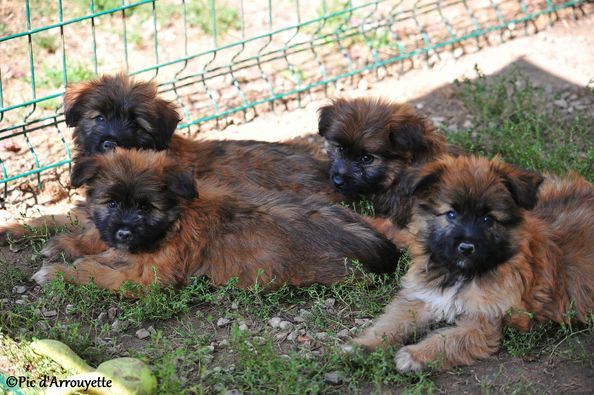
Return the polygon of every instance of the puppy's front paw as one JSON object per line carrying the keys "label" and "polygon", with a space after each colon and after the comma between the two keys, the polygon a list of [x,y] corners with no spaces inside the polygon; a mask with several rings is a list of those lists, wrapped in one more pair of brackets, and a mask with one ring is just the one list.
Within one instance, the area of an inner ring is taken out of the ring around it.
{"label": "puppy's front paw", "polygon": [[52,270],[51,271],[51,266],[45,266],[45,265],[40,268],[31,278],[31,280],[36,282],[37,284],[42,285],[43,285],[52,281],[56,274],[57,273]]}
{"label": "puppy's front paw", "polygon": [[415,372],[420,371],[424,369],[423,363],[419,361],[415,358],[414,353],[410,346],[401,348],[396,354],[395,359],[396,367],[399,372]]}

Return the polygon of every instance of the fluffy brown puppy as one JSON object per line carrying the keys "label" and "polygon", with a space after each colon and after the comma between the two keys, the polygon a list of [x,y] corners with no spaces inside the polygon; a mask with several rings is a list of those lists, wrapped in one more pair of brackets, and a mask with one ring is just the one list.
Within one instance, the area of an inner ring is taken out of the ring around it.
{"label": "fluffy brown puppy", "polygon": [[207,178],[222,182],[229,186],[241,189],[247,186],[261,187],[268,190],[291,191],[308,196],[315,193],[331,201],[339,201],[339,196],[327,182],[328,159],[322,159],[315,147],[299,142],[273,143],[249,140],[240,141],[224,140],[197,141],[173,134],[179,120],[175,105],[158,97],[156,84],[151,81],[137,81],[125,74],[105,75],[95,80],[68,86],[65,97],[65,114],[67,124],[75,128],[73,133],[76,149],[83,155],[107,152],[116,147],[164,150],[168,148],[171,155],[175,157],[184,165],[195,167],[197,178]]}
{"label": "fluffy brown puppy", "polygon": [[497,351],[500,341],[502,323],[527,331],[534,321],[550,321],[565,323],[575,320],[585,323],[587,314],[594,310],[594,186],[575,174],[567,178],[547,177],[538,191],[542,176],[495,161],[474,157],[447,157],[413,171],[409,180],[411,191],[417,199],[408,232],[413,263],[402,282],[403,288],[373,325],[354,342],[373,350],[384,342],[401,344],[415,332],[421,332],[434,322],[444,321],[452,325],[430,333],[418,343],[401,348],[394,358],[399,371],[421,370],[431,365],[444,369],[459,365],[468,365]]}
{"label": "fluffy brown puppy", "polygon": [[401,227],[407,224],[410,216],[411,204],[401,182],[404,171],[413,166],[428,162],[449,151],[454,152],[458,150],[448,146],[444,136],[438,132],[430,121],[420,116],[406,104],[398,104],[379,99],[358,98],[353,100],[339,99],[319,109],[319,133],[328,141],[328,153],[332,163],[330,169],[330,180],[337,190],[347,197],[361,195],[373,203],[378,216],[389,217]]}
{"label": "fluffy brown puppy", "polygon": [[[101,288],[116,289],[124,282],[131,281],[145,285],[157,281],[162,284],[180,286],[186,284],[191,276],[206,275],[217,285],[226,283],[231,277],[238,277],[240,286],[247,287],[257,283],[272,287],[283,284],[302,285],[317,283],[329,284],[339,281],[351,272],[354,260],[360,261],[364,268],[374,272],[393,272],[400,253],[393,244],[349,210],[312,199],[305,201],[292,195],[283,195],[257,190],[239,195],[226,188],[215,186],[210,182],[199,182],[200,196],[196,190],[196,178],[174,159],[163,152],[118,149],[113,152],[81,159],[73,168],[72,185],[88,185],[86,206],[97,231],[94,235],[60,235],[51,242],[44,254],[51,255],[60,249],[77,259],[72,266],[62,264],[46,265],[32,277],[39,283],[48,282],[59,272],[64,272],[68,282],[85,283],[93,279]],[[98,255],[80,256],[97,240],[96,233],[111,249]]]}
{"label": "fluffy brown puppy", "polygon": [[[223,184],[240,192],[246,188],[255,187],[273,191],[291,192],[306,197],[313,195],[328,202],[339,202],[341,197],[327,181],[328,160],[321,155],[319,147],[298,139],[283,143],[273,143],[249,140],[239,141],[197,141],[173,134],[180,118],[173,103],[159,97],[156,84],[151,81],[137,81],[124,74],[104,75],[96,80],[69,85],[64,98],[65,117],[67,125],[72,127],[76,153],[74,163],[84,156],[107,153],[117,147],[162,150],[169,148],[169,152],[184,166],[192,167],[197,178],[207,179]],[[70,225],[71,219],[66,216],[46,217],[29,221],[30,227],[47,226],[51,228]],[[9,237],[17,238],[29,234],[28,228],[15,223],[0,228],[0,245]]]}

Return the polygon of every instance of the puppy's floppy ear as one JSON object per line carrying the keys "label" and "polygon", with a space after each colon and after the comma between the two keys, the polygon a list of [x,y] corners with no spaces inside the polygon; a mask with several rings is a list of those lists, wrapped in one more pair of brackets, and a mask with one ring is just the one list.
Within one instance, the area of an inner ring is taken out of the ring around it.
{"label": "puppy's floppy ear", "polygon": [[186,200],[191,200],[197,198],[198,195],[195,178],[193,171],[185,171],[180,169],[176,166],[166,169],[164,174],[168,190],[177,196]]}
{"label": "puppy's floppy ear", "polygon": [[334,118],[336,114],[336,108],[334,104],[330,104],[332,105],[328,105],[321,107],[318,111],[319,115],[318,120],[318,131],[319,135],[324,136],[327,132],[332,124]]}
{"label": "puppy's floppy ear", "polygon": [[394,120],[389,127],[389,138],[391,142],[396,150],[416,154],[425,152],[430,150],[430,142],[427,137],[424,121],[422,118],[414,116],[404,116],[406,117]]}
{"label": "puppy's floppy ear", "polygon": [[509,164],[500,163],[497,168],[497,171],[500,175],[505,186],[509,191],[512,197],[518,206],[528,210],[533,209],[537,202],[538,189],[544,180],[543,176],[538,173],[529,171]]}
{"label": "puppy's floppy ear", "polygon": [[177,126],[181,119],[174,103],[157,97],[155,100],[156,131],[156,135],[154,136],[157,150],[163,150],[168,147],[172,136]]}
{"label": "puppy's floppy ear", "polygon": [[69,84],[66,89],[64,97],[64,112],[66,125],[72,128],[76,126],[82,117],[84,104],[86,100],[86,97],[93,88],[93,84],[89,82],[82,82],[84,83]]}
{"label": "puppy's floppy ear", "polygon": [[426,165],[409,169],[405,174],[402,181],[406,193],[409,197],[426,195],[436,183],[440,181],[442,175],[446,168],[446,164],[439,162],[433,162]]}
{"label": "puppy's floppy ear", "polygon": [[96,156],[87,156],[77,159],[75,159],[71,174],[71,185],[78,188],[83,185],[90,184],[97,176],[99,171],[100,165],[99,158]]}

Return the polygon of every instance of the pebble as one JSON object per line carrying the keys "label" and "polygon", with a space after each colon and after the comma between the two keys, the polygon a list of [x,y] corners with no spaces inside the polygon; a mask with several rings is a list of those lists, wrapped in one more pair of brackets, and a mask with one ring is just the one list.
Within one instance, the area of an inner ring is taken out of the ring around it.
{"label": "pebble", "polygon": [[420,102],[421,103],[418,103],[415,105],[416,109],[421,110],[424,108],[424,103]]}
{"label": "pebble", "polygon": [[219,318],[217,321],[216,326],[220,328],[222,328],[227,326],[230,324],[231,320],[227,318]]}
{"label": "pebble", "polygon": [[150,326],[147,328],[148,332],[152,335],[155,335],[156,334],[156,330],[155,330],[154,326],[150,325],[152,326]]}
{"label": "pebble", "polygon": [[55,310],[47,310],[43,309],[42,312],[43,316],[46,317],[53,317],[57,315],[57,311]]}
{"label": "pebble", "polygon": [[117,317],[118,313],[118,309],[115,307],[110,307],[107,312],[109,320],[112,321]]}
{"label": "pebble", "polygon": [[290,341],[293,341],[297,338],[298,334],[296,331],[291,332],[289,335],[288,335],[286,339]]}
{"label": "pebble", "polygon": [[268,322],[269,325],[273,328],[278,328],[280,325],[281,321],[282,321],[280,317],[272,317]]}
{"label": "pebble", "polygon": [[471,120],[470,119],[466,119],[463,124],[462,127],[468,129],[473,127],[473,124]]}
{"label": "pebble", "polygon": [[107,316],[107,313],[106,312],[102,312],[98,315],[97,320],[100,322],[104,322]]}
{"label": "pebble", "polygon": [[136,337],[141,340],[147,338],[151,335],[149,331],[143,328],[142,328],[136,331]]}
{"label": "pebble", "polygon": [[26,293],[27,288],[24,286],[14,286],[12,291],[14,292],[12,293],[23,294],[25,291]]}
{"label": "pebble", "polygon": [[318,340],[323,341],[327,339],[328,338],[328,334],[325,332],[319,332],[315,334],[315,336]]}
{"label": "pebble", "polygon": [[336,300],[333,298],[329,298],[325,300],[324,304],[325,308],[331,308],[335,306]]}
{"label": "pebble", "polygon": [[231,305],[231,309],[236,310],[238,309],[238,304],[235,302],[234,301]]}
{"label": "pebble", "polygon": [[249,329],[247,325],[248,324],[242,323],[238,326],[238,329],[241,331],[247,331]]}
{"label": "pebble", "polygon": [[337,337],[341,339],[344,339],[350,337],[350,333],[348,329],[343,329],[337,333]]}
{"label": "pebble", "polygon": [[355,319],[355,324],[360,326],[364,326],[371,322],[371,320],[369,319]]}
{"label": "pebble", "polygon": [[343,378],[342,378],[340,373],[335,371],[334,372],[330,372],[325,374],[324,378],[327,383],[335,385],[341,384],[343,382]]}
{"label": "pebble", "polygon": [[239,390],[235,389],[233,389],[228,391],[224,394],[227,395],[240,395],[242,394]]}
{"label": "pebble", "polygon": [[287,321],[281,321],[278,326],[281,330],[291,329],[290,328],[294,325],[291,322]]}
{"label": "pebble", "polygon": [[554,103],[557,107],[562,108],[567,108],[568,104],[566,100],[564,99],[558,99],[560,100],[555,100]]}
{"label": "pebble", "polygon": [[122,321],[117,319],[112,323],[111,327],[113,331],[119,332],[124,331],[127,327],[127,323],[124,321]]}

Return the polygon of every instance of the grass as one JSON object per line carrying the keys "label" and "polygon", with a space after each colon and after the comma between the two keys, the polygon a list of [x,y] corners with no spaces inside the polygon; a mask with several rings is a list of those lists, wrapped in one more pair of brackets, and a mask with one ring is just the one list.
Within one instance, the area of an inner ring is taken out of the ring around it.
{"label": "grass", "polygon": [[456,81],[460,96],[465,105],[474,118],[476,126],[450,135],[451,142],[462,147],[467,151],[491,157],[499,154],[504,160],[529,169],[557,173],[575,171],[591,181],[594,180],[594,153],[592,125],[592,119],[581,114],[576,115],[568,119],[555,110],[546,111],[546,97],[541,88],[534,86],[527,76],[516,70],[492,82],[477,69],[477,78],[473,80]]}
{"label": "grass", "polygon": [[[205,278],[195,278],[189,286],[177,290],[152,285],[142,292],[138,286],[128,285],[121,293],[109,293],[92,285],[72,286],[59,279],[40,289],[28,287],[28,302],[17,304],[13,286],[27,283],[26,267],[38,265],[40,247],[51,237],[45,228],[15,246],[22,249],[18,266],[0,259],[0,346],[19,373],[35,378],[45,374],[62,377],[66,374],[56,365],[33,354],[27,346],[32,339],[48,337],[64,341],[92,365],[117,356],[129,355],[142,358],[152,365],[159,382],[159,393],[223,393],[234,389],[246,393],[378,393],[395,389],[407,393],[432,393],[443,391],[434,374],[402,375],[395,370],[393,349],[381,350],[367,356],[359,354],[345,355],[340,349],[343,331],[355,335],[366,324],[358,320],[375,318],[398,290],[400,279],[408,267],[409,257],[403,257],[394,276],[379,276],[363,273],[332,286],[282,287],[272,292],[264,292],[262,285],[239,290],[233,280],[223,287],[213,288]],[[449,135],[451,141],[473,152],[491,156],[498,153],[506,160],[540,171],[563,172],[574,169],[589,179],[593,179],[591,121],[577,113],[568,118],[547,110],[540,90],[518,71],[500,78],[490,79],[480,73],[477,79],[458,82],[458,94],[472,115],[475,127]],[[505,328],[502,344],[505,354],[528,361],[578,360],[587,366],[591,361],[591,339],[594,334],[594,315],[587,324],[582,327],[542,325],[527,333]],[[490,374],[477,378],[481,392],[535,393],[542,389],[541,384],[524,378],[506,383]],[[267,323],[274,316],[298,326],[284,330],[274,329]],[[361,201],[349,207],[362,214],[374,215],[373,207],[369,202]],[[149,338],[141,341],[134,336],[137,329],[153,326],[156,332]],[[335,385],[327,381],[326,374],[336,374],[340,379]],[[229,319],[229,325],[222,328],[216,326],[220,318]],[[467,376],[465,369],[457,369],[450,374]],[[123,292],[138,295],[136,299],[124,298]],[[298,336],[292,340],[278,340],[294,333]],[[242,330],[242,324],[248,325],[249,330]],[[116,318],[106,318],[110,311]],[[304,321],[298,325],[296,316]]]}

